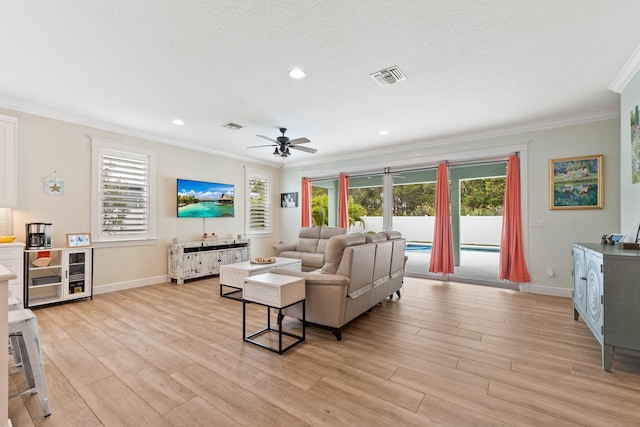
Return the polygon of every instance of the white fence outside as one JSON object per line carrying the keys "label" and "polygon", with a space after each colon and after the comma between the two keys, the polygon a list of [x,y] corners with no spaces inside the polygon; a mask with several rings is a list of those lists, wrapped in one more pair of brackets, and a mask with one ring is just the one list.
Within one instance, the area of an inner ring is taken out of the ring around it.
{"label": "white fence outside", "polygon": [[[500,245],[502,226],[502,216],[465,216],[460,218],[460,244],[488,245]],[[400,232],[409,241],[414,241],[433,242],[433,237],[435,216],[424,216],[420,217],[412,216],[393,216],[393,229]],[[364,216],[364,231],[372,231],[376,232],[383,230],[383,221],[382,217],[376,216]],[[352,229],[356,231],[362,231],[362,227],[355,226]]]}

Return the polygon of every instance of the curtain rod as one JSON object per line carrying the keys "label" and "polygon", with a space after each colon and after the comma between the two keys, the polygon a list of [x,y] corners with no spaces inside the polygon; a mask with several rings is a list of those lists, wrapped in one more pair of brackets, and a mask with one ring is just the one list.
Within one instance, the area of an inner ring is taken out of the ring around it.
{"label": "curtain rod", "polygon": [[[426,169],[436,169],[438,164],[442,163],[443,161],[437,161],[414,166],[409,168],[398,167],[400,168],[385,167],[381,169],[377,169],[355,173],[351,174],[347,172],[341,172],[351,178],[351,177],[355,178],[373,175],[383,175],[389,173],[396,173],[418,171]],[[519,152],[513,152],[494,156],[478,157],[466,159],[462,159],[453,161],[444,161],[450,166],[479,165],[507,161],[510,156],[519,156]],[[308,178],[311,182],[324,180],[337,179],[340,174],[327,176]]]}

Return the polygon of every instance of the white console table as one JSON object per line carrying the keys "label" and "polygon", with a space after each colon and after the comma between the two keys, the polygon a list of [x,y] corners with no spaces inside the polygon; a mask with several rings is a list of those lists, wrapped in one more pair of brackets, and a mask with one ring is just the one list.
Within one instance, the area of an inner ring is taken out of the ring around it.
{"label": "white console table", "polygon": [[220,267],[225,264],[235,263],[249,260],[250,252],[249,247],[250,239],[234,239],[232,240],[200,241],[182,242],[169,244],[168,269],[169,279],[175,279],[178,284],[183,284],[185,279],[189,279],[203,277],[220,273]]}

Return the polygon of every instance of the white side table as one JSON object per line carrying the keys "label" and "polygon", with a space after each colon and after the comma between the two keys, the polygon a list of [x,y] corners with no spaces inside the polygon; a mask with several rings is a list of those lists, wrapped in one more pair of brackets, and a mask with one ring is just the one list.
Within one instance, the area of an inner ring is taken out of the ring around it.
{"label": "white side table", "polygon": [[[220,296],[235,299],[241,299],[242,293],[244,286],[244,279],[248,277],[269,272],[272,268],[282,268],[294,271],[301,271],[301,260],[297,259],[281,257],[275,257],[275,262],[262,264],[248,261],[222,265],[220,268]],[[232,289],[223,291],[223,287]]]}
{"label": "white side table", "polygon": [[[301,278],[271,273],[265,273],[244,278],[243,301],[243,340],[280,354],[306,340],[305,293],[305,280]],[[267,327],[247,336],[246,329],[246,303],[254,303],[267,307]],[[297,335],[290,332],[283,331],[282,327],[283,309],[298,303],[302,303],[302,335]],[[278,347],[273,347],[253,339],[259,336],[271,332],[278,332]],[[272,328],[271,323],[271,308],[277,309],[278,328]],[[283,335],[296,339],[291,343],[283,348]]]}

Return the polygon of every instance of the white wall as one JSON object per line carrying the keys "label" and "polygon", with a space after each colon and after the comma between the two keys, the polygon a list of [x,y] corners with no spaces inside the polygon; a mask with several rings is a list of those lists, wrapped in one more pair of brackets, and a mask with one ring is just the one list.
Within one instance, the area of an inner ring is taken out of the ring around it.
{"label": "white wall", "polygon": [[[462,216],[460,219],[460,243],[465,244],[488,245],[500,245],[502,228],[502,216]],[[434,232],[435,216],[393,216],[393,229],[401,233],[407,240],[421,242],[432,242]],[[383,217],[379,216],[362,216],[364,223],[364,231],[380,231],[384,229],[383,224]]]}
{"label": "white wall", "polygon": [[[156,148],[157,156],[157,244],[148,246],[135,246],[111,248],[95,248],[94,253],[94,281],[96,293],[116,289],[162,282],[167,278],[167,244],[175,237],[181,241],[200,240],[203,232],[214,232],[221,238],[230,238],[244,233],[245,195],[244,166],[274,170],[273,205],[279,207],[279,168],[270,168],[210,154],[185,149],[88,127],[0,108],[0,113],[18,118],[18,205],[13,214],[14,234],[24,243],[24,224],[32,222],[53,222],[53,246],[64,247],[66,233],[90,232],[91,198],[91,136],[98,136],[116,141]],[[177,177],[190,179],[216,181],[235,184],[235,218],[206,218],[204,231],[202,219],[176,218],[176,181]],[[252,239],[251,251],[254,256],[269,255],[279,233],[279,222],[275,221],[275,234],[264,237],[246,236]],[[54,170],[65,179],[64,195],[55,197],[43,194],[44,178]]]}
{"label": "white wall", "polygon": [[[526,251],[533,289],[542,292],[570,291],[572,282],[570,246],[573,241],[598,242],[602,233],[621,230],[627,234],[635,233],[638,219],[632,213],[638,211],[640,186],[623,185],[625,193],[624,204],[625,226],[621,227],[620,168],[620,118],[565,127],[429,147],[427,143],[406,151],[397,151],[383,155],[365,156],[295,168],[273,169],[276,178],[273,204],[279,207],[279,192],[300,192],[300,177],[327,176],[327,170],[350,171],[375,167],[379,169],[387,164],[425,165],[452,156],[463,157],[468,153],[475,155],[484,151],[500,151],[501,147],[527,146],[526,164],[522,166],[528,186],[525,219],[545,221],[546,228],[525,228]],[[0,114],[18,117],[18,206],[14,213],[14,233],[24,242],[24,223],[44,221],[54,223],[54,245],[63,247],[65,233],[90,231],[90,136],[98,136],[118,141],[156,147],[158,154],[158,244],[151,246],[138,246],[122,248],[97,248],[95,254],[95,284],[103,290],[159,282],[167,277],[167,245],[174,236],[182,240],[198,239],[202,231],[202,221],[195,219],[176,219],[175,214],[175,181],[177,177],[223,181],[235,184],[237,201],[244,200],[244,166],[261,167],[236,160],[126,136],[110,132],[0,108]],[[548,210],[548,159],[595,154],[604,154],[604,209],[557,211]],[[275,210],[276,223],[273,236],[252,240],[253,256],[266,256],[272,254],[271,246],[275,241],[295,241],[300,223],[300,208],[288,208]],[[206,230],[227,238],[244,232],[244,205],[238,201],[236,218],[230,219],[207,219]],[[43,191],[43,178],[55,170],[65,179],[65,195],[60,197],[46,196]],[[640,97],[640,83],[636,79],[630,87],[637,92],[627,92],[631,97]],[[546,266],[553,266],[556,272],[554,278],[546,275]],[[631,107],[623,107],[623,124]]]}
{"label": "white wall", "polygon": [[[402,163],[408,166],[423,165],[434,165],[435,161],[446,160],[448,156],[462,158],[465,154],[476,155],[484,151],[491,152],[500,151],[501,147],[526,145],[526,164],[521,166],[527,186],[524,216],[526,255],[532,284],[524,288],[534,292],[569,295],[572,287],[571,264],[571,243],[576,242],[599,242],[602,233],[620,231],[620,119],[606,120],[511,135],[429,147],[427,143],[422,147],[375,156],[352,158],[341,161],[296,168],[284,169],[282,176],[282,191],[300,191],[300,177],[327,176],[327,171],[339,170],[347,173],[373,166],[380,170],[386,165]],[[549,210],[549,159],[604,154],[604,208],[584,210]],[[290,224],[300,224],[300,209],[288,209],[281,216],[282,241],[295,241],[298,229]],[[544,221],[545,228],[529,228],[529,220]],[[554,267],[555,275],[551,278],[545,273],[548,266]]]}

